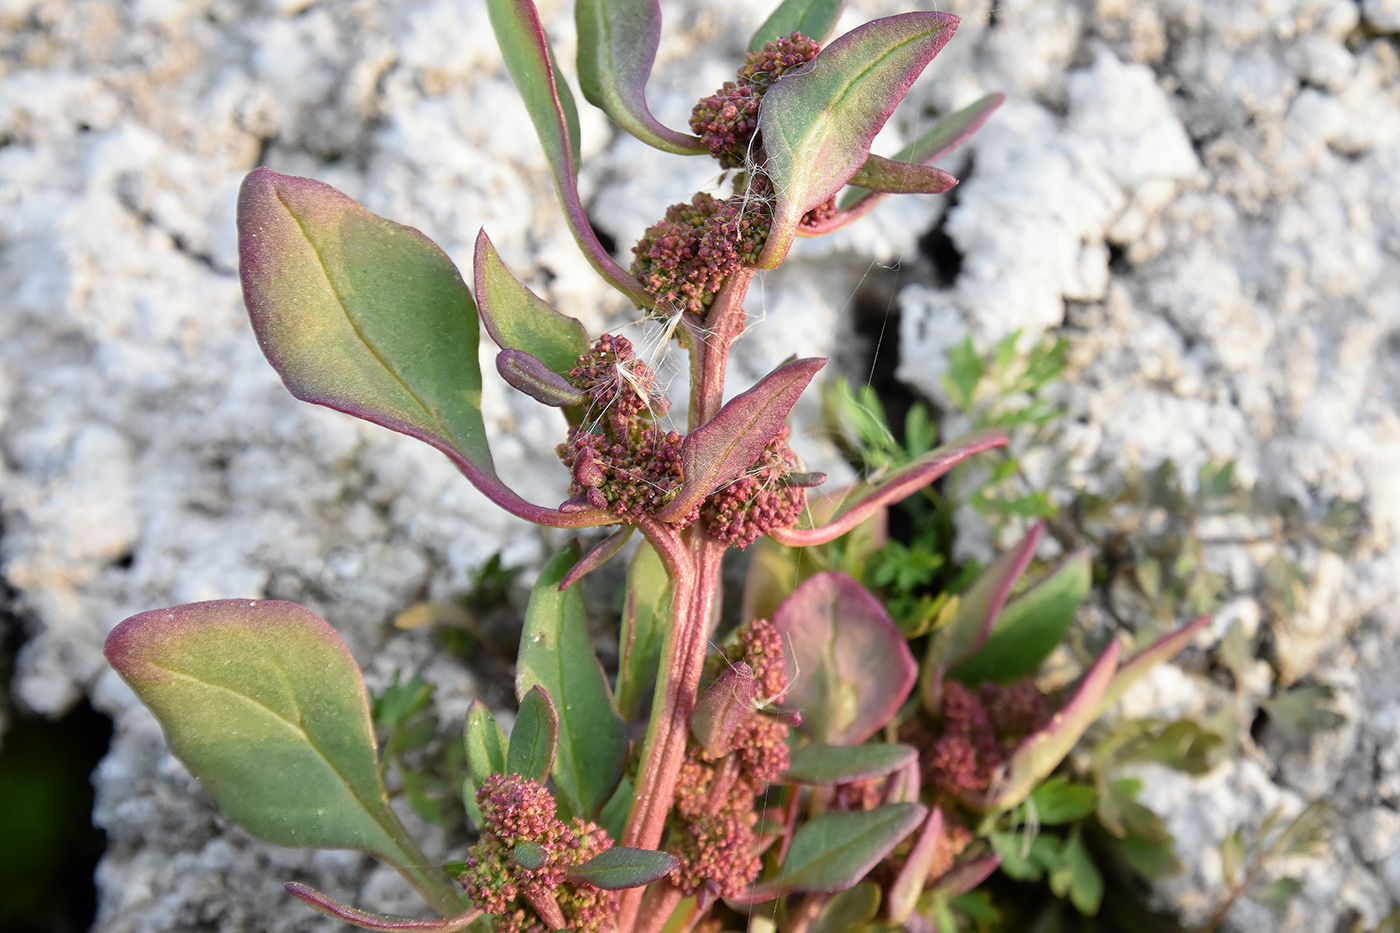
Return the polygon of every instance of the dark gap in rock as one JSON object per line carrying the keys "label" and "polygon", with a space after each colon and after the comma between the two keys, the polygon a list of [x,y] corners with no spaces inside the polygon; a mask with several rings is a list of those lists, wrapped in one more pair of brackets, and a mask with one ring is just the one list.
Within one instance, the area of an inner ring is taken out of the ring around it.
{"label": "dark gap in rock", "polygon": [[130,569],[134,563],[135,556],[133,551],[129,550],[121,554],[111,561],[110,566],[114,568],[125,570]]}
{"label": "dark gap in rock", "polygon": [[1112,275],[1128,275],[1131,270],[1131,264],[1127,261],[1126,252],[1120,244],[1108,243],[1109,261],[1109,270]]}
{"label": "dark gap in rock", "polygon": [[919,239],[918,244],[921,253],[929,259],[933,266],[938,286],[942,288],[951,288],[962,270],[963,256],[946,230],[946,219],[949,213],[945,210],[943,217],[931,231]]}
{"label": "dark gap in rock", "polygon": [[1253,741],[1257,744],[1262,743],[1267,726],[1270,718],[1263,708],[1258,708],[1250,724],[1250,735]]}
{"label": "dark gap in rock", "polygon": [[82,933],[94,923],[98,903],[93,873],[106,847],[106,834],[91,822],[94,798],[90,775],[109,748],[113,727],[111,719],[94,711],[85,699],[66,715],[53,721],[18,711],[8,702],[13,661],[21,646],[24,627],[14,610],[16,593],[0,579],[0,722],[5,730],[0,740],[0,819],[0,871],[7,893],[0,901],[0,928],[10,933]]}
{"label": "dark gap in rock", "polygon": [[182,234],[174,233],[169,235],[176,251],[211,270],[217,272],[223,271],[216,268],[212,256],[206,253],[197,251],[190,246],[187,240]]}
{"label": "dark gap in rock", "polygon": [[264,137],[259,140],[259,146],[255,161],[255,167],[266,166],[268,154],[275,141],[275,137]]}
{"label": "dark gap in rock", "polygon": [[617,241],[615,237],[600,227],[590,218],[588,218],[588,223],[593,230],[604,250],[615,259],[617,258]]}

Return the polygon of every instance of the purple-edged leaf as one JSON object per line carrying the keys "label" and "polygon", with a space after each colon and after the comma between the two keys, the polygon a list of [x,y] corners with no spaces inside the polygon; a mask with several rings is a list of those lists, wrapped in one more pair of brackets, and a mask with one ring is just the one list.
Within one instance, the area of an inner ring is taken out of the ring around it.
{"label": "purple-edged leaf", "polygon": [[1053,771],[1098,716],[1101,702],[1117,669],[1120,650],[1119,642],[1113,641],[1085,675],[1071,700],[1057,712],[1042,730],[1024,739],[1013,751],[1005,766],[1005,773],[993,786],[985,807],[989,815],[1005,812],[1025,799],[1039,783]]}
{"label": "purple-edged leaf", "polygon": [[1111,708],[1134,683],[1149,672],[1155,666],[1168,660],[1185,648],[1210,621],[1211,616],[1200,616],[1133,655],[1119,667],[1103,696],[1098,710],[1099,715]]}
{"label": "purple-edged leaf", "polygon": [[376,749],[365,690],[357,666],[339,635],[314,612],[291,603],[273,601],[219,600],[142,613],[123,621],[108,635],[105,656],[162,723],[169,745],[230,817],[255,835],[281,845],[394,850],[387,801],[378,774]]}
{"label": "purple-edged leaf", "polygon": [[998,617],[989,638],[975,654],[949,670],[947,676],[970,685],[991,681],[1004,683],[1030,676],[1055,647],[1062,642],[1079,608],[1087,597],[1091,581],[1091,566],[1087,550],[1081,549],[1070,555],[1052,572],[1030,589],[1005,606]]}
{"label": "purple-edged leaf", "polygon": [[936,807],[928,814],[921,831],[902,868],[889,888],[886,909],[887,918],[894,924],[901,924],[912,912],[927,880],[937,854],[943,831],[943,814],[941,808]]}
{"label": "purple-edged leaf", "polygon": [[985,431],[972,434],[926,453],[873,484],[858,484],[842,494],[845,502],[829,521],[812,528],[775,529],[768,534],[775,541],[789,547],[805,547],[828,542],[850,531],[885,507],[906,497],[935,481],[972,455],[996,447],[1004,446],[1009,442],[1005,433],[1000,431]]}
{"label": "purple-edged leaf", "polygon": [[583,510],[570,516],[529,504],[505,486],[495,472],[482,423],[477,314],[470,294],[450,259],[419,231],[377,217],[326,184],[258,168],[245,179],[239,197],[240,266],[245,304],[262,350],[294,396],[362,418],[427,442],[445,453],[483,493],[510,512],[538,523],[579,527],[612,520],[605,511]]}
{"label": "purple-edged leaf", "polygon": [[258,168],[245,179],[239,195],[238,216],[243,293],[260,346],[295,397],[353,414],[427,441],[490,474],[493,470],[480,411],[481,376],[477,362],[478,331],[475,306],[463,280],[449,258],[421,232],[375,216],[326,184]]}
{"label": "purple-edged leaf", "polygon": [[962,594],[955,614],[951,621],[936,630],[928,646],[922,670],[923,681],[922,688],[925,704],[931,709],[936,709],[945,672],[951,667],[971,657],[985,644],[993,629],[1014,585],[1029,565],[1044,531],[1044,522],[1036,522],[1016,547],[1004,553],[980,574],[967,591]]}
{"label": "purple-edged leaf", "polygon": [[763,449],[779,431],[792,408],[813,377],[825,364],[826,358],[807,358],[792,361],[779,366],[748,390],[725,403],[712,419],[686,436],[681,449],[683,483],[675,498],[655,515],[660,521],[672,522],[681,519],[704,498],[741,474],[755,463]]}
{"label": "purple-edged leaf", "polygon": [[845,7],[845,0],[784,0],[756,31],[750,40],[749,52],[760,51],[766,43],[787,37],[795,32],[822,43],[829,37]]}
{"label": "purple-edged leaf", "polygon": [[885,793],[885,803],[916,801],[920,800],[921,778],[919,763],[915,761],[893,774],[886,786]]}
{"label": "purple-edged leaf", "polygon": [[720,758],[734,749],[732,740],[736,730],[752,713],[757,690],[752,671],[747,664],[742,662],[727,667],[718,679],[700,694],[692,711],[690,723],[692,733],[712,758]]}
{"label": "purple-edged leaf", "polygon": [[930,892],[938,896],[950,898],[973,891],[1001,865],[1001,856],[993,854],[972,859],[955,866],[939,878],[930,888]]}
{"label": "purple-edged leaf", "polygon": [[537,685],[530,688],[521,700],[510,738],[506,759],[506,772],[543,783],[550,775],[554,762],[560,724],[554,703],[546,690]]}
{"label": "purple-edged leaf", "polygon": [[322,914],[363,929],[393,933],[397,931],[416,931],[420,933],[455,933],[468,927],[482,916],[483,911],[474,908],[458,915],[442,919],[413,919],[368,912],[343,904],[304,884],[297,882],[289,882],[284,885],[287,892]]}
{"label": "purple-edged leaf", "polygon": [[808,929],[808,933],[850,933],[857,930],[867,930],[866,926],[877,914],[881,897],[880,886],[870,882],[863,882],[832,897],[815,921]]}
{"label": "purple-edged leaf", "polygon": [[649,542],[644,540],[640,544],[629,565],[619,641],[619,660],[616,697],[619,710],[625,720],[630,721],[637,717],[639,705],[657,674],[662,645],[670,616],[669,610],[671,599],[670,579],[663,561]]}
{"label": "purple-edged leaf", "polygon": [[661,27],[661,15],[658,0],[579,0],[575,8],[578,37],[577,61],[579,82],[585,98],[608,114],[617,125],[652,147],[678,154],[699,154],[707,151],[705,145],[696,137],[672,130],[662,124],[651,114],[645,99],[645,89],[655,58]]}
{"label": "purple-edged leaf", "polygon": [[[939,120],[930,128],[892,157],[896,161],[928,165],[936,161],[967,141],[1004,100],[1005,94],[994,93],[986,95],[973,103]],[[851,211],[868,199],[879,200],[869,188],[854,187],[842,196],[838,205],[842,211]]]}
{"label": "purple-edged leaf", "polygon": [[589,348],[589,340],[583,325],[575,319],[559,312],[521,283],[506,267],[483,229],[476,240],[474,260],[474,285],[482,321],[493,340],[504,350],[522,351],[537,359],[556,374],[564,375]]}
{"label": "purple-edged leaf", "polygon": [[783,77],[764,95],[758,121],[766,158],[765,167],[776,192],[772,231],[757,264],[760,268],[774,268],[787,253],[802,215],[829,199],[850,180],[870,154],[870,144],[917,77],[948,40],[959,22],[955,15],[935,12],[913,12],[875,20],[837,39],[804,68]]}
{"label": "purple-edged leaf", "polygon": [[531,0],[487,0],[488,15],[508,70],[524,102],[551,168],[556,191],[570,228],[581,249],[600,275],[638,304],[649,307],[655,302],[635,279],[615,261],[599,241],[586,216],[577,187],[580,135],[577,110],[567,84],[558,78],[554,56],[540,22],[537,9]]}
{"label": "purple-edged leaf", "polygon": [[617,554],[631,536],[636,526],[628,525],[620,528],[588,551],[569,572],[560,583],[560,590],[567,589],[587,574],[601,566]]}
{"label": "purple-edged leaf", "polygon": [[506,349],[497,354],[496,363],[498,372],[507,383],[540,403],[554,407],[563,407],[583,404],[587,399],[585,394],[534,356],[520,350]]}
{"label": "purple-edged leaf", "polygon": [[583,864],[569,870],[567,877],[572,882],[582,882],[607,890],[618,890],[643,886],[666,876],[681,863],[678,859],[666,852],[622,846],[613,846]]}
{"label": "purple-edged leaf", "polygon": [[359,670],[345,644],[330,625],[308,609],[281,601],[221,600],[147,612],[126,619],[110,632],[104,648],[107,659],[160,721],[169,745],[229,817],[256,836],[279,845],[372,851],[391,862],[438,905],[457,903],[446,876],[422,870],[423,859],[391,811],[381,780],[368,700]]}
{"label": "purple-edged leaf", "polygon": [[893,743],[883,743],[847,746],[813,742],[802,746],[792,753],[789,767],[781,776],[780,781],[794,784],[831,785],[884,777],[918,760],[918,750],[912,746]]}
{"label": "purple-edged leaf", "polygon": [[872,154],[851,179],[851,183],[860,185],[878,192],[899,194],[918,193],[936,194],[946,192],[957,184],[957,179],[945,171],[936,167],[883,158]]}
{"label": "purple-edged leaf", "polygon": [[872,810],[822,813],[804,824],[793,837],[782,866],[775,876],[754,886],[743,896],[743,903],[758,903],[789,892],[838,892],[854,886],[925,819],[928,809],[916,802],[880,806]]}
{"label": "purple-edged leaf", "polygon": [[578,543],[571,542],[557,552],[541,572],[529,599],[517,663],[516,690],[522,700],[532,687],[543,687],[559,712],[558,744],[552,772],[560,803],[569,809],[568,815],[594,819],[621,779],[627,744],[625,726],[612,701],[606,678],[593,650],[587,627],[581,593],[577,587],[560,592],[559,585],[580,557]]}
{"label": "purple-edged leaf", "polygon": [[791,686],[784,703],[803,712],[802,731],[817,741],[840,745],[857,745],[881,729],[907,697],[917,678],[918,669],[907,643],[879,600],[850,576],[840,572],[823,572],[804,581],[776,610],[772,621],[794,656],[788,670]]}

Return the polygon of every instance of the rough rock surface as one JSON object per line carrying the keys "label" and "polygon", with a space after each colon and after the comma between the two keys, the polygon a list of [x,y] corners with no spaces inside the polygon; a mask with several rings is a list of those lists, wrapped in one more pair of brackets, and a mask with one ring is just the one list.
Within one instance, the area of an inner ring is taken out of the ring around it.
{"label": "rough rock surface", "polygon": [[[240,307],[232,213],[238,181],[256,163],[329,181],[377,212],[425,230],[464,268],[481,225],[518,274],[594,331],[633,312],[594,280],[559,220],[543,162],[476,0],[129,0],[8,0],[0,8],[0,467],[3,574],[31,628],[14,687],[22,704],[56,716],[86,693],[119,723],[111,753],[94,778],[110,849],[99,871],[101,931],[337,929],[289,901],[279,885],[293,877],[375,910],[413,910],[403,884],[359,856],[278,850],[229,827],[165,750],[154,722],[100,658],[104,634],[125,615],[159,605],[224,596],[275,596],[307,603],[337,624],[377,684],[400,666],[438,682],[445,716],[458,716],[477,685],[386,621],[409,601],[458,594],[491,553],[534,567],[554,541],[494,510],[431,449],[290,398],[261,358]],[[1329,797],[1339,809],[1327,854],[1294,870],[1304,886],[1280,922],[1245,898],[1228,919],[1239,929],[1320,930],[1351,914],[1373,923],[1400,900],[1400,608],[1400,68],[1394,47],[1400,7],[1388,0],[1100,0],[943,3],[965,23],[878,146],[891,152],[928,106],[942,110],[1001,89],[1009,99],[955,166],[967,179],[952,198],[902,198],[834,238],[800,243],[789,264],[754,291],[755,326],[732,373],[737,388],[791,353],[829,353],[850,344],[844,309],[876,263],[909,268],[898,303],[902,379],[937,400],[950,344],[1064,327],[1074,360],[1064,399],[1072,414],[1053,451],[1059,494],[1112,487],[1130,467],[1234,458],[1246,483],[1266,483],[1315,514],[1336,498],[1363,502],[1369,534],[1347,562],[1312,546],[1293,555],[1308,582],[1296,613],[1262,612],[1251,596],[1268,553],[1240,544],[1211,552],[1241,594],[1231,611],[1268,629],[1277,666],[1247,680],[1242,709],[1303,675],[1332,687],[1348,725],[1301,741],[1266,730],[1260,748],[1201,779],[1154,773],[1145,801],[1166,814],[1188,872],[1160,888],[1159,899],[1198,923],[1221,899],[1220,841],[1273,808]],[[669,204],[716,177],[711,164],[659,155],[623,137],[584,107],[584,186],[597,224],[624,248]],[[650,102],[665,123],[682,126],[691,101],[727,78],[764,10],[750,4],[667,2],[666,27]],[[547,467],[561,422],[489,383],[487,409],[500,471],[535,502],[562,499],[566,477]],[[956,278],[940,284],[918,257],[919,239],[939,225],[962,259]],[[1158,682],[1144,709],[1189,709],[1210,686],[1181,675]],[[572,61],[573,23],[565,2],[541,4],[561,62]],[[900,8],[882,0],[848,10],[841,28]],[[433,857],[445,857],[449,840],[424,829]]]}

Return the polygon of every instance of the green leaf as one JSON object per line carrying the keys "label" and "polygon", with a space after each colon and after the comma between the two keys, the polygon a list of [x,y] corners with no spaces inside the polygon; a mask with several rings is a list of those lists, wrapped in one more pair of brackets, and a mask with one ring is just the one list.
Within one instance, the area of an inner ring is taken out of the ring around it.
{"label": "green leaf", "polygon": [[246,177],[238,197],[240,268],[245,304],[261,348],[294,397],[341,411],[424,441],[445,453],[484,494],[512,513],[540,523],[575,527],[600,523],[610,517],[592,510],[571,516],[528,503],[506,487],[494,470],[481,413],[481,374],[477,356],[479,340],[476,307],[459,273],[448,257],[421,232],[376,216],[326,184],[258,168]]}
{"label": "green leaf", "polygon": [[1345,716],[1325,706],[1333,701],[1335,694],[1331,687],[1321,684],[1304,684],[1294,686],[1261,702],[1269,716],[1285,729],[1300,733],[1337,729],[1346,722]]}
{"label": "green leaf", "polygon": [[888,897],[887,918],[894,923],[903,924],[913,911],[927,883],[942,841],[944,820],[942,810],[936,806],[928,815],[894,880],[887,885]]}
{"label": "green leaf", "polygon": [[680,860],[666,852],[621,846],[613,846],[583,864],[569,870],[567,877],[570,881],[587,883],[606,890],[618,890],[643,886],[666,876],[680,864]]}
{"label": "green leaf", "polygon": [[701,692],[695,703],[690,719],[691,733],[711,758],[718,759],[735,749],[733,741],[736,730],[753,714],[756,686],[752,671],[746,663],[740,662],[728,666],[714,683]]}
{"label": "green leaf", "polygon": [[448,257],[420,232],[373,215],[328,185],[259,168],[246,177],[239,195],[238,218],[243,293],[260,346],[294,396],[370,420],[437,446],[465,468],[495,476],[480,411],[481,379],[477,357],[478,335],[476,309],[460,275]]}
{"label": "green leaf", "polygon": [[[893,159],[912,163],[931,164],[966,141],[1004,100],[1003,94],[993,92],[954,113],[940,119],[913,141],[894,155]],[[844,211],[850,210],[875,195],[867,189],[853,188],[842,196],[839,207]]]}
{"label": "green leaf", "polygon": [[878,599],[847,574],[827,571],[806,579],[776,610],[772,622],[791,650],[790,689],[785,704],[802,711],[801,731],[818,741],[838,745],[859,745],[885,725],[908,696],[919,671],[905,640]]}
{"label": "green leaf", "polygon": [[985,431],[971,434],[930,451],[872,483],[860,483],[845,491],[841,505],[829,521],[812,528],[774,529],[768,534],[772,539],[790,547],[802,547],[829,542],[849,531],[887,506],[902,499],[927,486],[973,455],[1008,443],[1008,437],[1001,431]]}
{"label": "green leaf", "polygon": [[1085,785],[1071,784],[1066,777],[1056,776],[1042,784],[1028,797],[1028,805],[1033,808],[1039,822],[1043,825],[1057,825],[1079,820],[1095,811],[1097,793],[1094,788]]}
{"label": "green leaf", "polygon": [[1159,729],[1155,729],[1138,740],[1127,744],[1117,757],[1117,762],[1156,762],[1189,774],[1202,775],[1210,771],[1219,760],[1225,741],[1221,735],[1207,730],[1191,720],[1178,720]]}
{"label": "green leaf", "polygon": [[1221,845],[1222,874],[1227,883],[1232,885],[1238,883],[1243,876],[1245,861],[1245,844],[1243,834],[1243,827],[1239,827],[1224,839]]}
{"label": "green leaf", "polygon": [[619,126],[642,141],[658,149],[679,154],[698,154],[707,152],[705,145],[696,137],[674,131],[660,123],[651,113],[645,100],[645,88],[654,62],[661,29],[661,13],[657,0],[579,0],[575,8],[578,37],[577,61],[579,82],[585,98],[606,113]]}
{"label": "green leaf", "polygon": [[228,816],[254,835],[279,845],[367,850],[390,862],[438,906],[456,913],[461,905],[445,875],[431,869],[391,811],[379,774],[368,700],[359,670],[343,641],[323,619],[303,607],[280,601],[219,600],[142,613],[120,623],[106,639],[106,658],[160,721],[171,748]]}
{"label": "green leaf", "polygon": [[781,776],[782,781],[796,784],[833,785],[886,776],[917,760],[919,751],[912,746],[892,743],[881,743],[851,746],[831,745],[815,742],[804,745],[792,753],[789,767]]}
{"label": "green leaf", "polygon": [[1007,876],[1020,881],[1038,881],[1048,872],[1060,871],[1065,865],[1060,840],[1048,834],[1040,834],[1027,838],[1025,834],[1014,832],[995,832],[988,837],[993,850],[1001,858],[1000,867]]}
{"label": "green leaf", "polygon": [[948,350],[948,369],[945,375],[945,387],[954,404],[965,413],[971,411],[978,386],[983,378],[984,372],[982,360],[969,335],[962,343],[955,345]]}
{"label": "green leaf", "polygon": [[756,31],[749,42],[749,52],[759,52],[766,43],[787,37],[796,32],[823,43],[831,34],[845,6],[845,0],[784,0]]}
{"label": "green leaf", "polygon": [[1130,687],[1157,665],[1173,657],[1189,644],[1200,630],[1210,623],[1210,616],[1200,616],[1189,623],[1161,638],[1135,654],[1121,665],[1103,695],[1098,708],[1098,715],[1102,715],[1114,705]]}
{"label": "green leaf", "polygon": [[593,820],[620,780],[627,747],[625,725],[612,702],[604,674],[591,645],[580,591],[575,587],[560,593],[558,586],[581,555],[575,541],[558,551],[541,573],[531,595],[521,637],[516,680],[517,693],[522,697],[534,686],[544,687],[560,712],[558,746],[552,773],[560,796],[573,815]]}
{"label": "green leaf", "polygon": [[834,896],[826,905],[815,921],[808,929],[808,933],[851,933],[875,919],[881,900],[880,887],[874,883],[863,882]]}
{"label": "green leaf", "polygon": [[620,655],[617,688],[617,704],[623,719],[630,721],[638,715],[638,709],[656,676],[666,627],[670,616],[671,589],[664,563],[650,543],[644,540],[639,545],[629,565],[619,641]]}
{"label": "green leaf", "polygon": [[850,183],[874,191],[899,194],[918,193],[936,194],[946,192],[957,184],[957,179],[944,170],[931,166],[883,158],[872,154],[850,179]]}
{"label": "green leaf", "polygon": [[1049,877],[1052,890],[1058,897],[1068,895],[1070,901],[1081,914],[1091,917],[1098,912],[1104,892],[1104,880],[1082,840],[1080,832],[1076,830],[1069,837],[1060,851],[1065,865]]}
{"label": "green leaf", "polygon": [[935,709],[940,705],[935,701],[947,670],[971,657],[986,643],[1006,603],[1012,588],[1030,563],[1044,531],[1044,523],[1035,523],[1015,548],[1004,553],[980,574],[967,591],[963,593],[952,621],[936,630],[928,645],[922,667],[922,689],[926,708]]}
{"label": "green leaf", "polygon": [[504,732],[485,703],[478,698],[473,700],[468,709],[464,730],[464,744],[469,773],[478,787],[492,774],[506,774],[507,739]]}
{"label": "green leaf", "polygon": [[1040,664],[1064,638],[1080,606],[1087,597],[1091,581],[1091,566],[1087,550],[1081,549],[1070,556],[1054,571],[1021,596],[1007,604],[997,618],[991,634],[981,648],[966,661],[952,668],[947,675],[971,686],[988,681],[1004,683],[1021,679],[1034,674]]}
{"label": "green leaf", "polygon": [[474,284],[482,321],[491,337],[500,348],[523,351],[543,362],[550,370],[561,375],[566,374],[589,348],[587,332],[579,321],[559,312],[521,283],[504,264],[483,229],[476,240],[474,263]]}
{"label": "green leaf", "polygon": [[793,838],[782,867],[775,876],[757,885],[745,899],[749,902],[757,903],[788,892],[837,892],[851,887],[885,857],[924,820],[928,810],[917,802],[881,806],[869,811],[824,812],[800,827]]}
{"label": "green leaf", "polygon": [[950,38],[959,20],[948,13],[921,12],[897,15],[870,22],[837,39],[804,68],[783,77],[764,95],[757,121],[767,156],[765,167],[776,193],[772,232],[757,265],[761,268],[774,268],[787,253],[802,216],[834,195],[865,162],[873,139],[922,70]]}
{"label": "green leaf", "polygon": [[534,871],[541,867],[548,859],[548,854],[543,845],[537,842],[522,839],[512,848],[512,860],[518,865],[528,871]]}
{"label": "green leaf", "polygon": [[530,688],[522,698],[512,731],[506,759],[506,772],[543,783],[549,777],[554,762],[559,731],[559,719],[551,698],[545,689],[537,685]]}
{"label": "green leaf", "polygon": [[1042,779],[1049,775],[1098,716],[1100,702],[1117,668],[1121,646],[1114,640],[1084,676],[1073,698],[1056,714],[1045,728],[1023,740],[1013,751],[1008,761],[1005,779],[998,783],[996,792],[989,797],[987,808],[989,814],[1004,812],[1022,801]]}
{"label": "green leaf", "polygon": [[1255,898],[1274,911],[1283,911],[1287,906],[1289,901],[1301,891],[1302,883],[1296,879],[1285,877],[1274,880],[1259,888],[1255,894]]}
{"label": "green leaf", "polygon": [[639,305],[649,307],[655,302],[629,273],[621,268],[599,241],[586,216],[577,186],[580,140],[577,109],[567,83],[559,79],[555,59],[539,19],[537,10],[532,0],[487,0],[488,14],[508,70],[522,98],[551,168],[555,187],[568,224],[584,254],[603,277]]}

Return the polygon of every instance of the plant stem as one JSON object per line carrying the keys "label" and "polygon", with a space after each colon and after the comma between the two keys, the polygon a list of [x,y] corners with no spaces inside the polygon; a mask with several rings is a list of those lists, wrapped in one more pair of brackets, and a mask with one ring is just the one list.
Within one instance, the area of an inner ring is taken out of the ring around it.
{"label": "plant stem", "polygon": [[[673,800],[680,767],[684,760],[689,733],[689,721],[696,697],[705,658],[714,601],[718,589],[720,566],[725,544],[693,534],[690,547],[691,572],[674,577],[672,625],[666,636],[656,692],[655,706],[644,745],[633,805],[620,844],[649,849],[658,847]],[[624,893],[619,912],[619,930],[632,929],[643,889],[630,889]]]}
{"label": "plant stem", "polygon": [[[620,844],[654,850],[661,842],[689,737],[689,723],[702,674],[726,545],[705,535],[702,519],[680,536],[662,523],[644,520],[638,524],[660,553],[673,583],[671,625],[664,642],[654,705],[642,754],[634,800]],[[723,404],[723,387],[730,346],[744,327],[743,303],[753,272],[745,269],[732,274],[716,297],[702,327],[688,323],[692,386],[688,428],[693,431],[713,418]],[[625,891],[619,907],[618,930],[635,930],[644,889],[638,888]],[[684,540],[686,554],[677,553],[679,541]]]}

